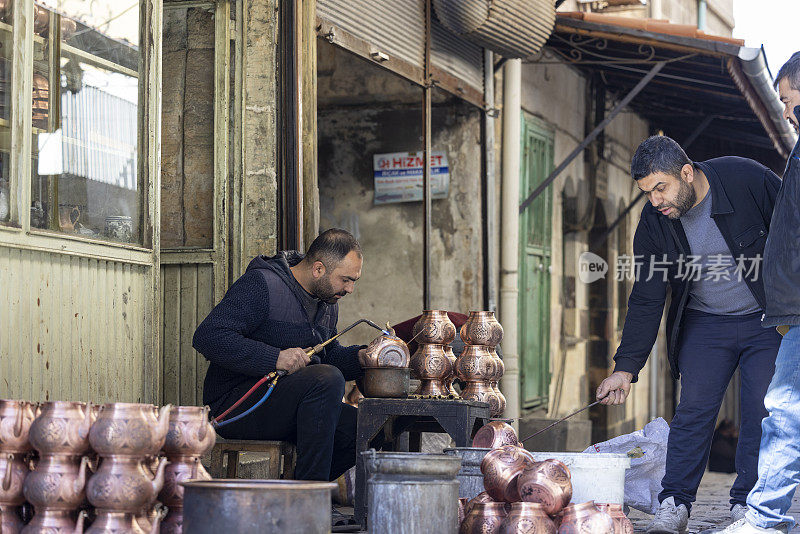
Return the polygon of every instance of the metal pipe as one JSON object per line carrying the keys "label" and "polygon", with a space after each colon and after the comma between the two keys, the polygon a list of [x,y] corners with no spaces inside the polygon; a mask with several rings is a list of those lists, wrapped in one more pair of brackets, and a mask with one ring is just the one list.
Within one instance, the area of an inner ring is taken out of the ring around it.
{"label": "metal pipe", "polygon": [[697,5],[697,28],[702,31],[706,30],[707,20],[707,0],[698,0]]}
{"label": "metal pipe", "polygon": [[430,281],[431,249],[431,213],[432,209],[431,200],[431,154],[432,150],[431,143],[431,117],[432,109],[431,94],[433,87],[430,81],[431,51],[431,0],[427,0],[425,6],[426,30],[424,66],[425,70],[425,84],[423,88],[423,97],[424,101],[423,112],[423,133],[424,141],[423,158],[424,162],[423,173],[423,204],[424,208],[423,237],[423,309],[427,310],[431,309]]}
{"label": "metal pipe", "polygon": [[484,260],[485,266],[486,310],[497,311],[497,266],[496,262],[497,254],[496,228],[497,222],[495,171],[495,137],[494,133],[495,119],[493,115],[495,107],[494,80],[494,72],[493,67],[494,59],[493,52],[485,49],[484,56],[484,97],[486,105],[483,116],[484,156],[484,164],[485,174],[484,178],[485,218],[485,245]]}
{"label": "metal pipe", "polygon": [[501,384],[507,403],[504,417],[514,419],[514,426],[518,427],[518,420],[520,412],[518,334],[518,285],[519,213],[518,208],[519,196],[521,129],[521,59],[509,59],[504,68],[502,164],[501,215],[500,318],[504,326],[504,335],[503,348],[505,371]]}

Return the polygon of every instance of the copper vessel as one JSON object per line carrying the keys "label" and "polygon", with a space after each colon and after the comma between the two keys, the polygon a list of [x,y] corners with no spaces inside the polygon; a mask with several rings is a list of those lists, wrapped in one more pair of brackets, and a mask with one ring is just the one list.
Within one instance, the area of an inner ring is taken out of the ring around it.
{"label": "copper vessel", "polygon": [[596,503],[595,506],[601,511],[608,514],[612,519],[614,523],[614,534],[633,534],[634,530],[633,525],[623,511],[622,505],[613,503]]}
{"label": "copper vessel", "polygon": [[481,502],[474,505],[461,524],[458,534],[498,534],[506,516],[505,504],[501,502]]}
{"label": "copper vessel", "polygon": [[412,374],[421,380],[420,386],[416,393],[420,395],[448,395],[450,390],[445,387],[445,381],[453,372],[452,365],[446,354],[443,345],[425,344],[421,344],[411,359],[411,364]]}
{"label": "copper vessel", "polygon": [[560,461],[549,459],[540,462],[536,462],[526,467],[519,476],[517,483],[518,491],[523,501],[541,504],[548,515],[555,515],[568,505],[572,497],[572,487],[569,469]]}
{"label": "copper vessel", "polygon": [[585,503],[569,505],[564,508],[561,514],[558,530],[558,534],[612,534],[614,531],[614,524],[612,518],[607,514],[602,512],[595,506],[593,500]]}
{"label": "copper vessel", "polygon": [[147,508],[135,516],[134,517],[134,525],[138,527],[143,532],[152,532],[155,528],[155,532],[159,532],[161,521],[167,513],[166,509],[162,504],[155,503],[154,505]]}
{"label": "copper vessel", "polygon": [[23,493],[23,484],[25,479],[29,472],[29,468],[23,454],[8,454],[4,453],[0,455],[0,505],[7,506],[21,506],[25,501]]}
{"label": "copper vessel", "polygon": [[0,452],[7,453],[20,453],[32,450],[29,441],[29,433],[31,425],[36,416],[35,412],[36,406],[32,403],[26,401],[12,400],[0,400]]}
{"label": "copper vessel", "polygon": [[492,417],[498,417],[502,415],[500,399],[487,382],[478,382],[470,381],[461,392],[460,397],[465,400],[472,400],[487,403],[490,409],[490,413]]}
{"label": "copper vessel", "polygon": [[494,347],[499,344],[503,336],[503,328],[494,316],[494,312],[490,311],[470,311],[467,321],[462,326],[460,332],[461,339],[468,345],[482,345],[488,347]]}
{"label": "copper vessel", "polygon": [[18,507],[10,506],[0,505],[0,533],[4,534],[8,533],[13,534],[18,534],[22,529],[24,524],[21,518]]}
{"label": "copper vessel", "polygon": [[497,371],[497,366],[495,361],[487,347],[476,345],[466,345],[463,351],[456,361],[456,374],[460,380],[468,382],[480,381],[488,383],[495,375]]}
{"label": "copper vessel", "polygon": [[484,476],[484,485],[487,493],[496,501],[516,502],[521,500],[517,486],[518,477],[522,473],[523,469],[533,463],[530,453],[519,447],[511,445],[506,445],[488,452],[481,463],[481,471]]}
{"label": "copper vessel", "polygon": [[373,340],[367,347],[362,363],[362,367],[372,368],[377,367],[382,367],[405,368],[410,366],[410,353],[407,345],[404,341],[397,337],[385,335],[381,335]]}
{"label": "copper vessel", "polygon": [[202,465],[199,458],[182,458],[180,459],[173,459],[165,469],[164,482],[162,489],[158,496],[160,501],[171,509],[174,506],[182,506],[184,489],[180,483],[189,480],[211,480],[211,477]]}
{"label": "copper vessel", "polygon": [[93,421],[93,411],[83,403],[62,401],[44,402],[40,407],[40,413],[32,423],[30,427],[29,440],[31,445],[41,454],[65,454],[80,456],[89,450],[89,431]]}
{"label": "copper vessel", "polygon": [[89,457],[78,458],[58,455],[47,455],[40,458],[34,470],[29,473],[25,479],[23,489],[25,498],[38,510],[43,509],[74,511],[85,501],[85,490]]}
{"label": "copper vessel", "polygon": [[504,364],[502,360],[498,355],[495,348],[490,348],[489,351],[494,361],[497,368],[493,379],[488,382],[490,386],[499,400],[499,410],[502,414],[505,410],[506,404],[506,400],[499,388],[498,384],[504,374]]}
{"label": "copper vessel", "polygon": [[465,497],[461,497],[458,501],[458,522],[459,526],[464,522],[464,518],[467,514],[467,504],[470,500]]}
{"label": "copper vessel", "polygon": [[510,510],[500,529],[500,534],[556,534],[557,529],[553,521],[546,512],[541,504],[528,502],[516,502],[511,504]]}
{"label": "copper vessel", "polygon": [[[418,344],[427,344],[446,345],[451,343],[455,339],[456,329],[454,325],[448,316],[446,311],[438,310],[425,310],[420,318],[414,325],[412,331]],[[423,333],[419,333],[422,329]]]}
{"label": "copper vessel", "polygon": [[453,383],[456,377],[455,368],[455,364],[457,359],[450,345],[445,345],[444,348],[445,354],[451,365],[451,372],[448,377],[443,380],[443,387],[447,390],[449,394],[455,397],[460,396],[454,387]]}
{"label": "copper vessel", "polygon": [[505,421],[499,420],[493,420],[486,424],[478,430],[473,439],[472,443],[472,447],[481,448],[489,448],[493,449],[506,445],[510,445],[519,446],[518,438],[514,428]]}
{"label": "copper vessel", "polygon": [[46,131],[48,125],[49,105],[49,92],[50,94],[49,80],[44,75],[37,73],[33,73],[32,106],[32,126]]}
{"label": "copper vessel", "polygon": [[165,458],[161,459],[155,477],[139,459],[125,456],[109,456],[103,458],[98,471],[90,478],[86,488],[86,494],[89,501],[95,507],[104,511],[127,512],[133,514],[137,513],[154,501],[164,483],[164,471],[168,462]]}
{"label": "copper vessel", "polygon": [[216,440],[216,433],[209,419],[210,407],[184,406],[172,407],[169,416],[169,428],[163,448],[164,452],[170,457],[177,456],[202,456],[212,449]]}
{"label": "copper vessel", "polygon": [[133,514],[129,513],[98,510],[97,517],[86,532],[88,534],[158,534],[159,530],[159,521],[156,521],[149,530],[143,530],[136,522]]}
{"label": "copper vessel", "polygon": [[160,534],[182,534],[183,530],[183,507],[177,506],[170,506],[168,513],[160,525]]}
{"label": "copper vessel", "polygon": [[82,534],[84,531],[84,521],[86,516],[86,512],[75,513],[67,510],[46,510],[37,511],[31,521],[21,531],[22,534]]}
{"label": "copper vessel", "polygon": [[164,445],[170,422],[169,413],[172,406],[166,405],[161,408],[157,417],[154,405],[125,403],[110,403],[101,406],[95,422],[90,429],[89,438],[92,449],[103,457],[108,455],[137,457],[157,455]]}
{"label": "copper vessel", "polygon": [[47,30],[49,23],[49,11],[46,9],[38,5],[34,5],[34,31],[37,35]]}
{"label": "copper vessel", "polygon": [[475,504],[483,502],[497,502],[485,491],[483,491],[467,502],[465,506],[465,515],[469,513]]}

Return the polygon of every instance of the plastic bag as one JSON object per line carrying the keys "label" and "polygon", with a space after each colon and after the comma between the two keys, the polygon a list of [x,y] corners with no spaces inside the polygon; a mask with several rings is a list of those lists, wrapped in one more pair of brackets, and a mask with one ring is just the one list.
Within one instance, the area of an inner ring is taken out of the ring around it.
{"label": "plastic bag", "polygon": [[650,422],[642,429],[629,434],[619,436],[607,441],[590,446],[583,452],[588,453],[610,453],[627,454],[631,459],[631,467],[625,472],[625,490],[624,503],[628,506],[650,514],[655,514],[659,507],[658,494],[662,491],[661,483],[665,470],[669,426],[665,420],[659,417]]}

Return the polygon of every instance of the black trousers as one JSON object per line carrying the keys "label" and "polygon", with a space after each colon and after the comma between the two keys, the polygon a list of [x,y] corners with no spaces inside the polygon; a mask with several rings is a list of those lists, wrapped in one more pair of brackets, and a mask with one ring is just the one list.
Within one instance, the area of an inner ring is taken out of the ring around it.
{"label": "black trousers", "polygon": [[[297,449],[295,479],[325,481],[334,480],[355,464],[355,454],[357,419],[357,409],[342,403],[345,381],[340,369],[330,365],[319,364],[306,367],[279,379],[269,398],[254,412],[240,420],[218,429],[218,433],[226,439],[275,440],[294,442]],[[265,383],[227,417],[230,418],[243,412],[261,399],[267,389]],[[220,414],[242,396],[253,384],[248,384],[229,394],[227,403],[220,408]]]}

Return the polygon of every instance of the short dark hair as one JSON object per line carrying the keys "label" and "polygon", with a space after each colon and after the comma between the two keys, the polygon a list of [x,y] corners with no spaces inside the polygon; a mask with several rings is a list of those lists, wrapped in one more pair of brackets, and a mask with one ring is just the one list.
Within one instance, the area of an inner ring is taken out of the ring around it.
{"label": "short dark hair", "polygon": [[335,268],[350,252],[355,251],[360,258],[362,254],[361,246],[354,236],[349,232],[342,229],[332,228],[323,232],[318,236],[314,240],[307,250],[305,258],[311,262],[320,261],[329,269]]}
{"label": "short dark hair", "polygon": [[657,172],[668,174],[680,179],[682,166],[693,163],[678,143],[669,137],[661,135],[656,135],[648,138],[639,145],[632,159],[631,166],[631,175],[633,179],[638,180]]}
{"label": "short dark hair", "polygon": [[796,90],[800,91],[800,52],[795,52],[784,64],[779,70],[775,78],[774,86],[777,90],[779,84],[782,79],[787,78],[789,81],[791,87]]}

